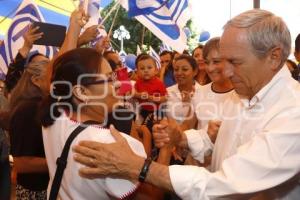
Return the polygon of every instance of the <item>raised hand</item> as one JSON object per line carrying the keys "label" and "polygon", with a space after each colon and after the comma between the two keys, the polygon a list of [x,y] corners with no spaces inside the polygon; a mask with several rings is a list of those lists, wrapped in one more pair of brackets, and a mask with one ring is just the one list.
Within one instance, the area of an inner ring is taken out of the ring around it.
{"label": "raised hand", "polygon": [[188,92],[190,91],[183,91],[181,92],[182,102],[186,102],[187,103],[191,102],[192,97],[194,96],[195,90],[195,86],[193,86],[192,91]]}
{"label": "raised hand", "polygon": [[78,41],[78,46],[80,46],[88,43],[92,41],[97,38],[98,34],[99,34],[98,25],[94,25],[89,27],[79,36]]}
{"label": "raised hand", "polygon": [[96,50],[100,53],[102,53],[109,49],[111,47],[110,40],[109,36],[105,36],[102,38],[97,42],[95,48],[96,46]]}
{"label": "raised hand", "polygon": [[79,26],[80,28],[84,27],[84,25],[88,22],[89,18],[90,17],[86,15],[83,8],[81,7],[79,7],[79,9],[74,10],[71,15],[70,18],[70,26]]}
{"label": "raised hand", "polygon": [[43,33],[38,31],[39,29],[39,27],[37,26],[35,27],[34,28],[32,24],[28,26],[28,29],[23,36],[24,40],[23,46],[22,47],[19,51],[23,57],[24,58],[26,58],[28,55],[33,46],[33,44],[36,40],[40,39],[43,35]]}

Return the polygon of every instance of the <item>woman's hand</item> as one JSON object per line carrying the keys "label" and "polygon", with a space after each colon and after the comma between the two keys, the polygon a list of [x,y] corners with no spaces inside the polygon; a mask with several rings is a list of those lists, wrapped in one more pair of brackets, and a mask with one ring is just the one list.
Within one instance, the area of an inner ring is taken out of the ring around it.
{"label": "woman's hand", "polygon": [[215,144],[215,141],[217,137],[218,132],[222,122],[219,120],[210,120],[208,124],[208,129],[207,131],[210,138],[213,144],[214,142]]}
{"label": "woman's hand", "polygon": [[96,43],[95,47],[98,52],[102,54],[111,47],[110,41],[110,37],[108,36],[104,36],[103,38],[99,39],[100,40]]}
{"label": "woman's hand", "polygon": [[89,18],[84,12],[84,9],[81,7],[79,7],[79,9],[74,10],[71,15],[70,18],[70,26],[76,26],[80,28],[80,29],[88,22]]}
{"label": "woman's hand", "polygon": [[39,30],[39,26],[33,27],[32,24],[28,26],[28,29],[23,36],[24,40],[23,46],[22,47],[19,51],[21,54],[23,58],[27,58],[28,55],[33,46],[33,44],[34,42],[42,37],[43,33],[38,31]]}
{"label": "woman's hand", "polygon": [[195,90],[195,86],[193,86],[192,89],[192,91],[181,91],[182,102],[186,102],[187,103],[191,102],[192,97],[194,96]]}
{"label": "woman's hand", "polygon": [[79,47],[88,43],[92,41],[97,38],[97,37],[99,34],[98,25],[94,25],[89,27],[79,36],[77,44],[78,48]]}

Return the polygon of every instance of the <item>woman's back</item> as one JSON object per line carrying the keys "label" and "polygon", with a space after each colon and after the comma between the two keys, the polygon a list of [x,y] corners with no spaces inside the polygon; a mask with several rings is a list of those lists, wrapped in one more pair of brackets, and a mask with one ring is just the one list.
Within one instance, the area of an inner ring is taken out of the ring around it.
{"label": "woman's back", "polygon": [[[120,198],[128,196],[135,191],[136,187],[134,184],[126,180],[106,178],[99,178],[92,180],[79,177],[78,171],[81,166],[73,159],[74,153],[70,150],[67,161],[68,163],[63,176],[59,196],[62,200],[73,199],[87,199],[91,200],[95,199],[100,200],[110,199],[108,193],[113,196]],[[50,180],[48,188],[48,194],[49,194],[53,178],[54,178],[56,167],[56,160],[60,155],[64,146],[65,142],[70,134],[80,123],[71,120],[63,113],[55,122],[53,125],[43,129],[43,135],[44,145],[48,166],[49,168]],[[110,133],[109,129],[101,128],[100,126],[92,125],[83,130],[74,140],[71,146],[83,140],[89,140],[100,141],[106,143],[112,143],[114,140]],[[145,156],[145,153],[142,144],[126,135],[122,134],[127,140],[135,153]]]}

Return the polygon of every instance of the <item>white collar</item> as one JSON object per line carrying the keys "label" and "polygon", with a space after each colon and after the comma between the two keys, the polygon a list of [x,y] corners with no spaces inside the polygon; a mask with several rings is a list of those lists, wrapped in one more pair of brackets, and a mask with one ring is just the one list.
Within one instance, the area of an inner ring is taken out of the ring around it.
{"label": "white collar", "polygon": [[263,99],[268,97],[268,95],[267,95],[270,91],[278,82],[284,78],[289,77],[291,77],[291,75],[287,67],[287,66],[284,65],[273,77],[262,89],[258,91],[256,95],[253,96],[250,100],[246,98],[242,97],[240,97],[241,101],[245,108],[251,109],[252,108],[259,102],[261,102]]}

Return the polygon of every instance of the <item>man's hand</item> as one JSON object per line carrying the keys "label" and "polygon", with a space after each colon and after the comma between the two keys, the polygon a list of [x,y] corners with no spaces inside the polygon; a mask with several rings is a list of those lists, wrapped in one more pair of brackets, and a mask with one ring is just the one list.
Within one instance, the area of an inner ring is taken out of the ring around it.
{"label": "man's hand", "polygon": [[105,176],[117,177],[131,180],[136,182],[141,168],[142,168],[145,159],[137,155],[132,151],[128,143],[124,137],[111,125],[110,130],[112,135],[115,139],[115,142],[107,144],[93,141],[82,141],[72,149],[75,153],[74,160],[86,166],[82,168],[79,171],[80,176],[91,179],[98,178],[102,178]]}
{"label": "man's hand", "polygon": [[28,28],[27,32],[25,32],[24,36],[23,34],[24,42],[22,47],[19,51],[23,58],[27,58],[28,55],[33,46],[33,44],[36,40],[40,39],[43,35],[43,33],[42,32],[38,32],[39,28],[38,26],[34,27],[31,25],[29,25]]}
{"label": "man's hand", "polygon": [[165,145],[178,146],[185,148],[187,148],[187,139],[185,135],[181,130],[180,126],[177,124],[175,120],[169,118],[169,119],[163,118],[165,119],[161,120],[159,124],[155,124],[153,127],[153,136],[154,142],[156,147],[161,148],[165,146]]}
{"label": "man's hand", "polygon": [[98,34],[99,34],[98,25],[94,25],[89,27],[79,36],[77,46],[79,47],[88,43],[92,41],[97,38]]}
{"label": "man's hand", "polygon": [[215,144],[215,141],[217,137],[218,132],[221,125],[221,121],[217,120],[210,120],[208,124],[208,129],[207,131],[210,138],[213,144],[214,142]]}

